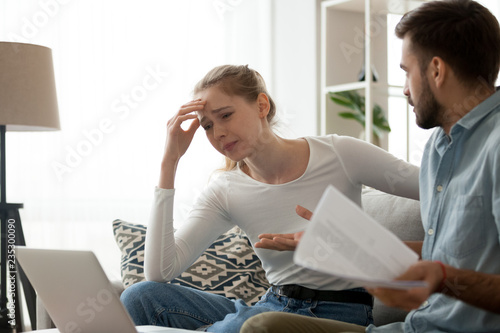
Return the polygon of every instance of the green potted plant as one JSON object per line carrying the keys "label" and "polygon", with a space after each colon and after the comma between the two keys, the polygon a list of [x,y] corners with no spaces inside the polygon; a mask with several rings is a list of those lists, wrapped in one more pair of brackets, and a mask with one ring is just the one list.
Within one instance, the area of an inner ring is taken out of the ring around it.
{"label": "green potted plant", "polygon": [[[341,92],[329,93],[330,99],[335,103],[353,111],[340,112],[338,115],[345,119],[352,119],[360,123],[365,129],[365,97],[360,95],[357,91],[343,91]],[[390,132],[391,130],[383,109],[378,104],[374,104],[373,109],[373,134],[375,138],[379,140],[383,135],[384,132]]]}

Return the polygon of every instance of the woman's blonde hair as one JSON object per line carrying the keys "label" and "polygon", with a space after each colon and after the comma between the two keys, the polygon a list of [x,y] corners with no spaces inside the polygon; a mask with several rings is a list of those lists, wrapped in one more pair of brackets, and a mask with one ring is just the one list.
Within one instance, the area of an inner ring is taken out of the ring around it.
{"label": "woman's blonde hair", "polygon": [[[270,105],[270,109],[266,119],[271,126],[274,124],[274,120],[276,113],[276,107],[274,102],[267,91],[266,85],[261,75],[256,71],[248,67],[248,65],[223,65],[214,68],[207,73],[203,79],[196,84],[193,93],[196,94],[202,91],[215,86],[219,88],[226,94],[232,96],[236,95],[244,98],[249,102],[255,102],[259,94],[263,93],[268,97]],[[237,167],[237,163],[226,157],[226,165],[222,170],[227,171],[232,170]],[[240,168],[246,164],[241,160],[239,163]]]}

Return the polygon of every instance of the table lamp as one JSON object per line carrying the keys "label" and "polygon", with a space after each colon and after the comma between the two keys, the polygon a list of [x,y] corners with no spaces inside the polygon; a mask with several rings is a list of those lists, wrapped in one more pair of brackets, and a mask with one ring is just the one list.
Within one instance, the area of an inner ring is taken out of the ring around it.
{"label": "table lamp", "polygon": [[[20,268],[16,265],[14,245],[25,245],[19,213],[19,209],[23,208],[23,204],[17,204],[7,203],[6,192],[6,147],[5,143],[6,131],[43,131],[60,129],[52,56],[51,49],[42,46],[29,44],[9,42],[0,42],[0,141],[1,156],[0,171],[1,193],[0,209],[1,227],[0,251],[1,255],[0,298],[0,329],[12,327],[14,322],[17,332],[22,331],[22,315],[19,304],[18,282],[13,284],[10,278],[16,270],[21,281],[33,330],[36,325],[36,299],[34,291]],[[7,306],[7,295],[15,297],[15,310]]]}

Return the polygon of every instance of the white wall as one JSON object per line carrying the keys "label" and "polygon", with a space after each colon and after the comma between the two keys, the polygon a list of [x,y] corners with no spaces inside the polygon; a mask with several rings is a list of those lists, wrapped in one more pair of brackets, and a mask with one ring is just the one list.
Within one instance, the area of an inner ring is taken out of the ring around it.
{"label": "white wall", "polygon": [[241,0],[228,2],[232,4],[221,7],[221,17],[226,28],[226,57],[227,63],[236,64],[247,64],[252,68],[257,70],[265,79],[269,92],[277,104],[279,121],[278,132],[287,137],[293,137],[316,134],[317,104],[317,61],[316,0]]}
{"label": "white wall", "polygon": [[317,45],[317,9],[316,0],[276,0],[272,2],[273,28],[272,42],[273,52],[272,59],[273,81],[272,91],[281,112],[281,119],[286,129],[283,133],[289,137],[295,137],[309,135],[315,135],[317,131],[318,96],[317,91],[317,66],[318,62]]}

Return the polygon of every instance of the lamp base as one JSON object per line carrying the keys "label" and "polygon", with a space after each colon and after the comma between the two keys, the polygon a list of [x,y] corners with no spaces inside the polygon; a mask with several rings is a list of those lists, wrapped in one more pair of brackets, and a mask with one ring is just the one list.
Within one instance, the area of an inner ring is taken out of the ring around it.
{"label": "lamp base", "polygon": [[15,253],[15,247],[26,245],[20,218],[19,209],[23,208],[23,204],[18,204],[0,203],[1,236],[0,243],[1,260],[0,265],[0,282],[1,286],[0,303],[0,332],[9,332],[9,329],[15,328],[15,332],[23,332],[23,327],[20,286],[19,281],[20,280],[24,294],[32,328],[35,329],[36,325],[36,294],[34,290],[21,267],[17,263]]}

